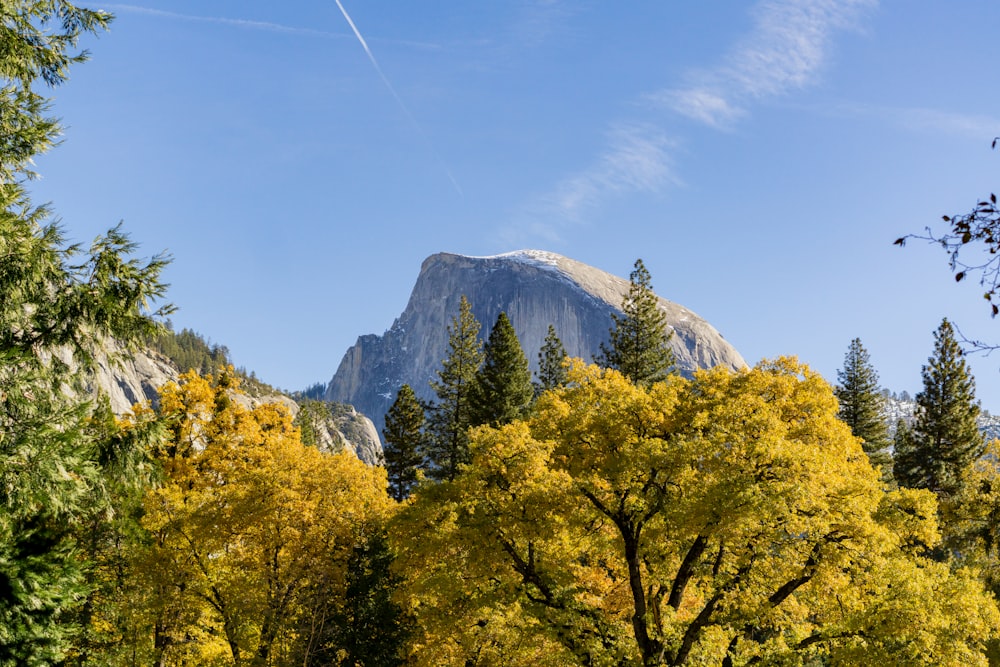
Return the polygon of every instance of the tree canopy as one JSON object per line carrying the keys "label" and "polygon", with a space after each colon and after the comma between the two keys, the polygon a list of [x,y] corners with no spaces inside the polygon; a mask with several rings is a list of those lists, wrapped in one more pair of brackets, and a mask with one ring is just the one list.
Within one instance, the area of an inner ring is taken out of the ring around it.
{"label": "tree canopy", "polygon": [[774,664],[984,664],[984,642],[1000,625],[997,606],[970,571],[955,571],[922,555],[939,540],[935,496],[921,490],[886,491],[857,440],[837,417],[837,402],[829,385],[806,368],[784,358],[737,373],[717,369],[646,386],[634,384],[617,372],[577,363],[570,371],[568,387],[541,396],[530,419],[473,431],[470,464],[454,481],[419,488],[414,503],[397,515],[393,528],[410,605],[420,613],[411,658],[415,664],[593,665]]}
{"label": "tree canopy", "polygon": [[167,261],[162,255],[143,261],[133,257],[136,247],[117,226],[85,248],[68,243],[47,207],[32,205],[24,183],[34,177],[33,160],[53,145],[62,128],[48,113],[48,101],[39,89],[64,82],[72,65],[86,60],[86,52],[76,50],[79,38],[105,29],[111,17],[106,13],[82,9],[62,0],[13,0],[0,6],[0,178],[0,524],[0,665],[48,665],[65,658],[72,637],[80,632],[80,612],[94,590],[79,533],[112,515],[112,476],[130,456],[134,441],[107,442],[90,418],[93,407],[83,392],[87,374],[109,337],[131,347],[158,329],[154,317],[169,312],[170,306],[153,307],[166,290],[159,277]]}

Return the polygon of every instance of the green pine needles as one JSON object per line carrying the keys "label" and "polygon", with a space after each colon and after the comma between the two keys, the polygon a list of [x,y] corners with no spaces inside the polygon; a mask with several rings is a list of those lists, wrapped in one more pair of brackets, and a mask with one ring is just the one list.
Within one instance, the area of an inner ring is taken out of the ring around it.
{"label": "green pine needles", "polygon": [[975,397],[975,383],[955,336],[954,328],[948,320],[944,319],[934,335],[934,352],[923,369],[923,389],[916,397],[918,408],[909,442],[904,442],[904,450],[897,453],[894,469],[894,476],[901,486],[930,489],[940,497],[951,497],[960,491],[962,472],[982,455],[985,446],[984,439],[977,426],[977,419],[980,409]]}
{"label": "green pine needles", "polygon": [[641,259],[637,259],[630,275],[630,285],[628,293],[622,304],[622,315],[612,314],[613,323],[608,344],[600,344],[601,352],[594,361],[599,365],[619,371],[635,383],[645,385],[664,380],[675,368],[675,359],[670,343],[673,332],[668,327],[665,314],[659,309],[658,298],[653,290],[650,276]]}
{"label": "green pine needles", "polygon": [[880,391],[878,375],[871,363],[869,354],[858,337],[851,342],[844,360],[844,368],[838,371],[838,384],[834,390],[840,404],[838,416],[849,425],[853,434],[862,439],[862,445],[873,465],[880,467],[884,475],[891,474],[891,457],[889,449],[891,443],[885,418],[885,401]]}

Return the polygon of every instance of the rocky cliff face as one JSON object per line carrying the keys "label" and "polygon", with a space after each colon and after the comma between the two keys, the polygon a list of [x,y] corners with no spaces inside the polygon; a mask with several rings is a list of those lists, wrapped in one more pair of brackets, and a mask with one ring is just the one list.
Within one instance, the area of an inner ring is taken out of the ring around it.
{"label": "rocky cliff face", "polygon": [[[182,373],[168,358],[152,350],[140,350],[125,354],[114,342],[106,344],[107,354],[98,359],[97,369],[90,382],[92,391],[107,394],[114,414],[121,415],[129,411],[135,403],[146,400],[157,403],[159,388],[168,382],[177,380]],[[331,417],[316,425],[318,448],[330,451],[338,451],[343,448],[352,452],[361,460],[372,466],[381,460],[382,448],[378,432],[372,421],[349,405],[332,405]],[[263,403],[281,403],[295,416],[300,406],[291,398],[277,391],[254,391],[242,397],[240,402],[250,408]]]}
{"label": "rocky cliff face", "polygon": [[[627,280],[554,253],[528,250],[490,257],[469,257],[445,253],[433,255],[424,261],[406,309],[384,335],[363,335],[345,355],[327,388],[327,400],[350,403],[372,419],[381,431],[386,413],[402,383],[410,384],[418,396],[427,400],[434,395],[429,386],[447,353],[448,327],[458,312],[461,295],[466,295],[482,328],[481,336],[485,339],[501,311],[508,313],[533,370],[537,369],[537,354],[552,323],[570,356],[591,360],[608,337],[612,312],[617,312],[630,284]],[[721,365],[735,370],[746,365],[742,357],[711,325],[686,308],[661,298],[660,305],[674,331],[672,343],[681,372],[690,374],[694,369]]]}

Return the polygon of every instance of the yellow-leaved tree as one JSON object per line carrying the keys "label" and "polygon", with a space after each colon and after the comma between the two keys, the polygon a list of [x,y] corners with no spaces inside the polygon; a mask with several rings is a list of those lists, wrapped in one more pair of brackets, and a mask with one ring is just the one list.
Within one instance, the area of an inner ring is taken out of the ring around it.
{"label": "yellow-leaved tree", "polygon": [[951,569],[922,555],[939,541],[936,500],[929,492],[909,490],[886,492],[857,440],[837,417],[837,402],[828,383],[791,359],[781,359],[736,373],[720,369],[698,372],[691,381],[675,376],[647,387],[637,386],[618,373],[576,362],[570,367],[567,386],[541,396],[531,418],[496,429],[483,427],[472,432],[471,462],[453,482],[424,485],[393,522],[400,571],[407,575],[406,600],[420,626],[409,648],[415,665],[599,665],[898,664],[971,665],[983,663],[985,641],[1000,631],[1000,611],[970,569]]}
{"label": "yellow-leaved tree", "polygon": [[135,553],[133,566],[139,593],[135,604],[145,615],[146,634],[140,633],[135,652],[146,656],[140,663],[160,665],[251,665],[310,664],[310,654],[335,606],[344,599],[346,568],[354,548],[381,532],[395,504],[387,495],[384,470],[367,466],[348,453],[328,454],[302,444],[288,410],[277,403],[248,407],[231,372],[202,377],[192,372],[163,388],[157,413],[137,407],[134,420],[157,419],[165,421],[170,434],[157,453],[165,479],[147,494],[142,522],[147,534],[144,546]]}

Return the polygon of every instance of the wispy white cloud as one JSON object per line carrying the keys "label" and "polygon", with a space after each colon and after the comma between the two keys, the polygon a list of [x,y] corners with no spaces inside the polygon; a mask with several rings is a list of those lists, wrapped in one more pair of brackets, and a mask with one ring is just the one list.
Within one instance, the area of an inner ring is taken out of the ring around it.
{"label": "wispy white cloud", "polygon": [[752,102],[784,94],[812,83],[821,71],[828,57],[832,37],[835,31],[855,27],[863,13],[877,4],[877,0],[771,0],[758,6],[754,14],[754,30],[733,48],[718,66],[688,74],[689,85],[665,89],[647,96],[650,100],[677,113],[713,127],[726,128],[745,113]]}
{"label": "wispy white cloud", "polygon": [[629,192],[656,192],[676,180],[672,174],[670,151],[674,143],[656,127],[643,124],[616,125],[609,133],[608,148],[590,168],[561,182],[552,194],[543,199],[544,207],[564,217],[577,218],[584,211],[598,204],[607,196]]}
{"label": "wispy white cloud", "polygon": [[562,180],[548,193],[537,198],[521,209],[514,217],[512,224],[498,230],[498,241],[508,246],[523,245],[534,240],[550,243],[560,242],[567,225],[584,223],[587,213],[610,197],[632,193],[657,193],[672,184],[680,184],[673,171],[673,150],[676,144],[669,136],[654,126],[640,123],[621,123],[611,128],[608,134],[605,150],[590,167]]}
{"label": "wispy white cloud", "polygon": [[[751,103],[784,94],[812,83],[821,71],[827,60],[833,35],[836,31],[856,27],[865,11],[877,4],[877,0],[764,0],[754,10],[753,30],[730,49],[717,66],[693,71],[686,76],[687,84],[654,92],[642,97],[656,108],[666,108],[700,123],[718,129],[731,129],[738,120],[748,115]],[[605,149],[593,164],[559,182],[548,195],[541,197],[532,208],[535,214],[525,216],[539,233],[554,234],[567,222],[580,220],[588,210],[599,207],[607,198],[632,193],[656,193],[680,182],[674,172],[672,155],[677,144],[661,123],[617,123],[609,133]],[[549,220],[539,227],[538,219]]]}

